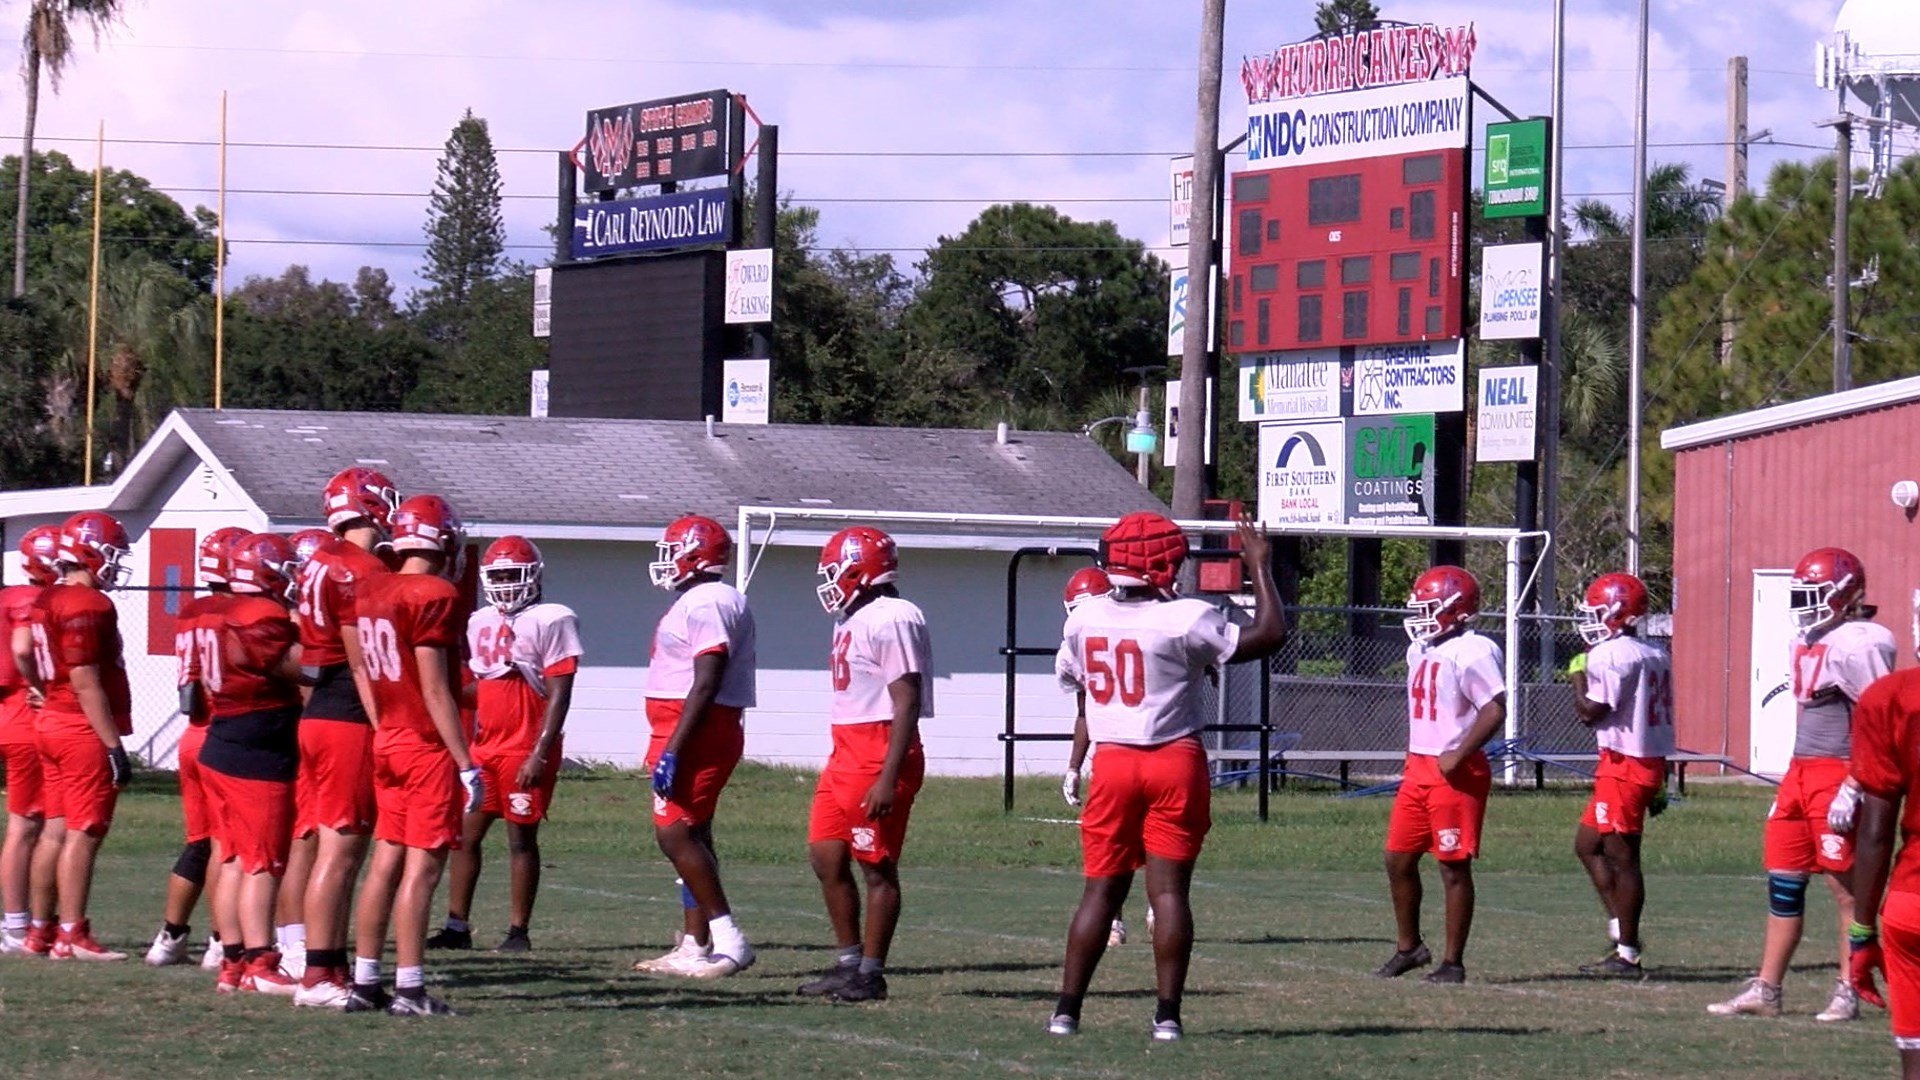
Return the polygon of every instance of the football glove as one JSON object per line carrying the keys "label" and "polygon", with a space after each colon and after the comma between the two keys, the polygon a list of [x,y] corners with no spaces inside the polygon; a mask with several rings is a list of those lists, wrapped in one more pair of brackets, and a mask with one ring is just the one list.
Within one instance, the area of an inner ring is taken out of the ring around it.
{"label": "football glove", "polygon": [[1070,769],[1063,774],[1061,786],[1061,793],[1064,800],[1070,808],[1079,808],[1082,804],[1082,799],[1080,793],[1081,775],[1078,769]]}
{"label": "football glove", "polygon": [[1875,973],[1884,971],[1884,956],[1875,928],[1854,921],[1848,926],[1849,948],[1848,981],[1860,1000],[1876,1006],[1885,1007],[1885,1000],[1877,984]]}
{"label": "football glove", "polygon": [[1584,651],[1576,654],[1567,666],[1566,671],[1569,676],[1576,674],[1584,673],[1587,669],[1588,663],[1588,655]]}
{"label": "football glove", "polygon": [[1862,790],[1850,776],[1839,788],[1831,801],[1826,818],[1828,827],[1832,832],[1843,835],[1849,833],[1853,830]]}
{"label": "football glove", "polygon": [[482,801],[483,785],[481,770],[475,765],[459,771],[459,780],[466,797],[464,808],[464,813],[473,813],[479,809]]}
{"label": "football glove", "polygon": [[677,766],[677,753],[670,751],[663,751],[651,771],[651,784],[653,792],[662,799],[671,798],[674,790]]}
{"label": "football glove", "polygon": [[1670,807],[1670,799],[1668,789],[1662,785],[1655,793],[1649,801],[1646,812],[1649,817],[1658,817]]}
{"label": "football glove", "polygon": [[112,786],[117,790],[125,789],[130,783],[133,776],[133,769],[129,755],[122,746],[114,746],[107,751]]}

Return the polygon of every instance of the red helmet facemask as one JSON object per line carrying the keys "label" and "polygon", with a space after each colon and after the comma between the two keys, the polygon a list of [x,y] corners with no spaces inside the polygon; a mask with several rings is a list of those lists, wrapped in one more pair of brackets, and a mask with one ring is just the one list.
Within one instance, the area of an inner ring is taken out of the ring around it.
{"label": "red helmet facemask", "polygon": [[1407,602],[1410,614],[1403,621],[1403,626],[1410,639],[1417,643],[1429,642],[1464,626],[1479,612],[1480,596],[1477,580],[1463,568],[1443,565],[1431,568],[1416,578]]}
{"label": "red helmet facemask", "polygon": [[19,546],[23,572],[32,584],[43,586],[54,584],[58,578],[56,566],[61,528],[53,525],[39,525],[28,530],[22,535]]}
{"label": "red helmet facemask", "polygon": [[1095,597],[1111,595],[1114,586],[1107,573],[1097,567],[1087,567],[1076,572],[1068,581],[1063,591],[1063,605],[1069,613],[1086,601]]}
{"label": "red helmet facemask", "polygon": [[229,583],[234,593],[266,595],[292,604],[298,559],[291,541],[286,536],[270,533],[248,534],[230,546],[228,555]]}
{"label": "red helmet facemask", "polygon": [[726,566],[732,555],[732,540],[723,527],[711,518],[698,515],[686,515],[672,522],[663,533],[657,544],[657,559],[649,565],[650,580],[655,586],[670,591],[678,588],[697,575],[718,572]]}
{"label": "red helmet facemask", "polygon": [[1584,642],[1591,647],[1621,635],[1646,615],[1648,602],[1645,586],[1637,577],[1624,573],[1610,573],[1597,578],[1589,587],[1578,609],[1581,615],[1577,628]]}
{"label": "red helmet facemask", "polygon": [[392,547],[403,556],[415,553],[439,553],[443,559],[440,575],[457,580],[461,570],[461,557],[465,541],[465,530],[456,512],[446,500],[436,495],[416,495],[400,503],[391,515]]}
{"label": "red helmet facemask", "polygon": [[1866,573],[1860,560],[1850,552],[1839,548],[1822,548],[1809,553],[1797,564],[1789,584],[1789,607],[1797,628],[1803,633],[1810,633],[1847,617],[1861,601],[1866,587]]}
{"label": "red helmet facemask", "polygon": [[483,594],[488,603],[505,614],[515,614],[539,601],[544,562],[538,547],[521,536],[506,536],[492,542],[482,555],[479,572]]}
{"label": "red helmet facemask", "polygon": [[827,613],[836,614],[849,608],[862,593],[896,580],[898,564],[895,540],[882,531],[867,526],[853,526],[837,532],[823,548],[818,565],[818,574],[822,580],[815,592]]}
{"label": "red helmet facemask", "polygon": [[122,524],[112,515],[96,511],[85,511],[72,515],[61,527],[57,545],[56,562],[82,567],[88,571],[102,590],[110,590],[124,583],[131,570],[124,562],[131,550],[131,542]]}

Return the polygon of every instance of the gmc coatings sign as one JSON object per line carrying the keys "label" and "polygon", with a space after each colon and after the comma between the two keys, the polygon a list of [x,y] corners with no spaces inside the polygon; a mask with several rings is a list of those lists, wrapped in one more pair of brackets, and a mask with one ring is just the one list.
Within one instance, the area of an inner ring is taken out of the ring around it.
{"label": "gmc coatings sign", "polygon": [[1348,467],[1345,506],[1347,523],[1430,525],[1435,522],[1432,500],[1436,446],[1434,416],[1430,415],[1407,415],[1378,419],[1353,418],[1346,421]]}
{"label": "gmc coatings sign", "polygon": [[1302,100],[1279,100],[1249,105],[1246,144],[1249,170],[1327,163],[1383,156],[1462,148],[1468,144],[1468,79],[1460,77],[1430,83],[1390,86]]}

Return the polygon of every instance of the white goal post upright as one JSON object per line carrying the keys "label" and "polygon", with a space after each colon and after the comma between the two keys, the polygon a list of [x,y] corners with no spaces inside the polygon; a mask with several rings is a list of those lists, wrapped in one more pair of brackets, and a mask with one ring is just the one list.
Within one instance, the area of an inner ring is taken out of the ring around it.
{"label": "white goal post upright", "polygon": [[[1086,541],[1117,521],[1115,517],[1089,517],[884,511],[801,507],[741,506],[738,513],[736,538],[741,555],[736,564],[736,585],[743,592],[747,591],[759,562],[781,525],[827,522],[839,523],[836,528],[851,524],[961,527],[988,537],[1029,537],[1038,542],[1058,538],[1063,546]],[[1552,536],[1548,531],[1464,526],[1370,525],[1311,526],[1269,527],[1269,535],[1347,539],[1407,539],[1427,542],[1449,540],[1501,543],[1505,558],[1505,621],[1503,649],[1508,698],[1504,735],[1509,740],[1519,737],[1516,691],[1519,681],[1520,613],[1537,580],[1539,567],[1552,553]],[[1188,534],[1231,532],[1232,521],[1218,520],[1176,520],[1176,524]],[[1531,573],[1522,581],[1521,548],[1531,538],[1540,542]],[[1517,778],[1517,761],[1507,759],[1504,781],[1511,784]],[[1060,533],[1081,534],[1074,538],[1059,537]]]}

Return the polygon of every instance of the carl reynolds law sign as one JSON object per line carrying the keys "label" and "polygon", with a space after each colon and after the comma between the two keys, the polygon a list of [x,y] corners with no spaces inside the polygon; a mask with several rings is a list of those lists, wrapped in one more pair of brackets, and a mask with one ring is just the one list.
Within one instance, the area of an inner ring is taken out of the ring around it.
{"label": "carl reynolds law sign", "polygon": [[571,250],[576,259],[726,243],[731,234],[730,202],[726,188],[693,190],[633,199],[578,204],[575,212]]}

